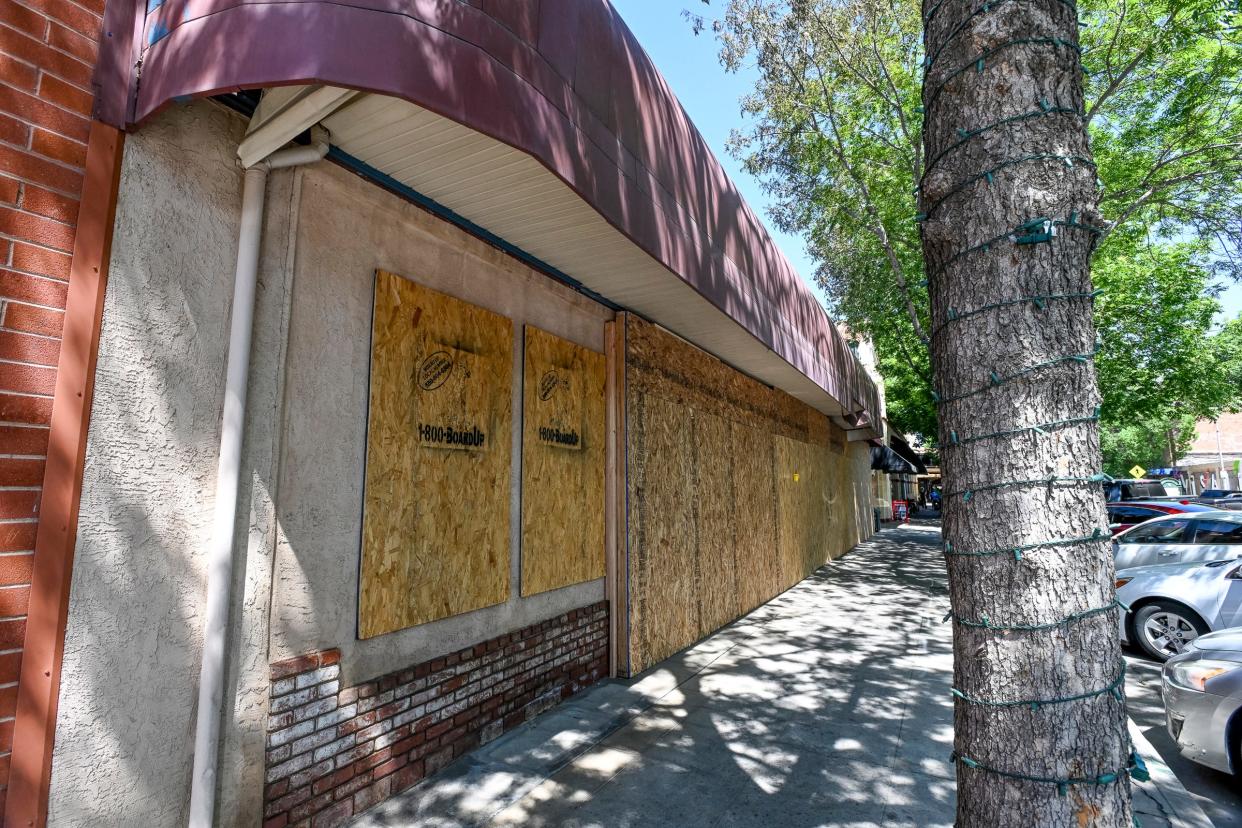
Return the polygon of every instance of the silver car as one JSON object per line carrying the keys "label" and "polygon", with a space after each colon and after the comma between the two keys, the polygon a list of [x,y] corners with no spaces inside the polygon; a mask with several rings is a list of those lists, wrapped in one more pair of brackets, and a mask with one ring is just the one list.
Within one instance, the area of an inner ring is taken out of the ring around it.
{"label": "silver car", "polygon": [[[1209,632],[1242,625],[1242,561],[1231,558],[1211,562],[1159,565],[1118,570],[1116,577],[1117,599],[1131,610],[1121,616],[1121,634],[1123,641],[1136,644],[1151,657],[1161,661],[1184,652],[1195,639]],[[1235,553],[1242,553],[1242,547],[1235,547]]]}
{"label": "silver car", "polygon": [[1214,560],[1242,556],[1242,512],[1207,511],[1172,514],[1148,520],[1121,533],[1114,538],[1114,557],[1117,570],[1148,565]]}
{"label": "silver car", "polygon": [[1162,690],[1168,733],[1186,758],[1220,771],[1242,775],[1242,627],[1203,635],[1190,644],[1185,653],[1170,659],[1163,667]]}

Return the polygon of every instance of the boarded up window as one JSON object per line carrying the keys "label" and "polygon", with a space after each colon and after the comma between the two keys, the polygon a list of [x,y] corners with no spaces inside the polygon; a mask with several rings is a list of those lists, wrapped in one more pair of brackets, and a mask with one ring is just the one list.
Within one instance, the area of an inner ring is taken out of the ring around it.
{"label": "boarded up window", "polygon": [[687,343],[635,317],[626,316],[627,575],[629,588],[628,671],[632,676],[783,591],[855,542],[857,509],[844,433],[820,413],[782,392],[762,386]]}
{"label": "boarded up window", "polygon": [[522,560],[521,594],[525,596],[604,577],[605,376],[605,356],[529,325],[525,330],[523,429]]}
{"label": "boarded up window", "polygon": [[506,601],[509,593],[509,529],[513,323],[504,317],[380,270],[376,279],[372,340],[358,636],[367,638]]}

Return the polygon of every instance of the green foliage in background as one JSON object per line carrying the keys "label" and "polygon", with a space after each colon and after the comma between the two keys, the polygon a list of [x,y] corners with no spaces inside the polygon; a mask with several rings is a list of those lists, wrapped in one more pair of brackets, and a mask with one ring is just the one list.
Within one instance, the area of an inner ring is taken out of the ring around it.
{"label": "green foliage in background", "polygon": [[1189,415],[1170,420],[1147,418],[1132,418],[1125,424],[1102,423],[1100,434],[1104,473],[1124,479],[1131,477],[1129,470],[1136,464],[1146,469],[1164,467],[1170,465],[1169,450],[1173,449],[1181,457],[1189,450],[1195,434],[1195,419]]}
{"label": "green foliage in background", "polygon": [[[1211,328],[1220,283],[1242,273],[1242,14],[1230,0],[1079,0],[1087,118],[1101,185],[1101,206],[1108,224],[1093,264],[1093,278],[1105,294],[1097,300],[1095,316],[1103,347],[1097,361],[1103,394],[1102,427],[1117,447],[1166,434],[1171,426],[1242,404],[1238,323],[1214,337]],[[741,102],[746,128],[735,131],[729,149],[767,186],[774,203],[772,218],[783,231],[801,233],[820,265],[817,278],[831,301],[833,314],[876,345],[893,426],[935,442],[937,432],[925,342],[930,332],[915,187],[923,175],[921,123],[922,31],[918,0],[704,0],[713,11],[689,17],[696,31],[711,30],[719,40],[724,67],[757,66],[756,89]],[[1169,441],[1152,443],[1158,455]]]}

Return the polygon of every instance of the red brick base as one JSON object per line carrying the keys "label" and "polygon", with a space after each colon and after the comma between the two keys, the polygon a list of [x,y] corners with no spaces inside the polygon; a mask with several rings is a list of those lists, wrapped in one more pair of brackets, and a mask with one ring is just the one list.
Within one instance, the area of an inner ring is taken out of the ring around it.
{"label": "red brick base", "polygon": [[601,602],[344,690],[339,683],[339,650],[328,650],[272,664],[266,762],[265,828],[317,828],[341,825],[345,820],[432,774],[466,752],[533,717],[608,674],[608,612],[606,602]]}

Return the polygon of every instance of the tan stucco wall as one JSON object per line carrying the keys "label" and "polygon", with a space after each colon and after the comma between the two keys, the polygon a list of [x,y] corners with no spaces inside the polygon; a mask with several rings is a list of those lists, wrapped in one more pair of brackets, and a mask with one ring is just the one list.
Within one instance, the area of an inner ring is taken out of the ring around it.
{"label": "tan stucco wall", "polygon": [[[235,149],[245,130],[245,119],[206,101],[166,110],[127,138],[101,339],[69,613],[50,799],[50,825],[179,826],[186,822],[205,590],[203,552],[209,540],[241,192]],[[342,684],[352,684],[603,599],[603,579],[520,599],[516,591],[507,603],[362,642],[355,635],[373,272],[386,268],[511,317],[515,330],[514,409],[520,411],[521,326],[528,323],[601,351],[606,309],[330,162],[269,175],[243,458],[219,783],[218,825],[257,825],[261,808],[269,662],[328,646],[341,648]],[[520,490],[514,451],[509,567],[517,573]]]}

